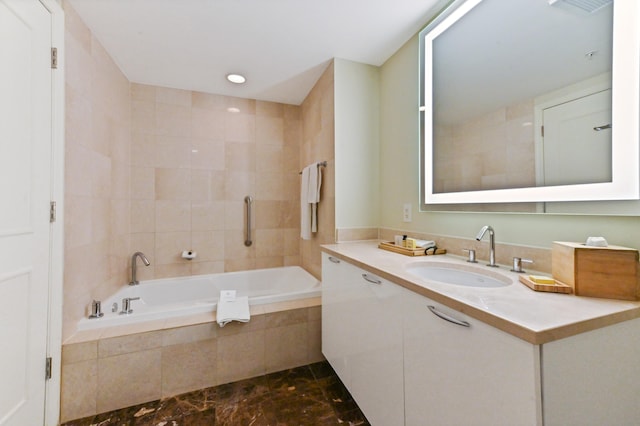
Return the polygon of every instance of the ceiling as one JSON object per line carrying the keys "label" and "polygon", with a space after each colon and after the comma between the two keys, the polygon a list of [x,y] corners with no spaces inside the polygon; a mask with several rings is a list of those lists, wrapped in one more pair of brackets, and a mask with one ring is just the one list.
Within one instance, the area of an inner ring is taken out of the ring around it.
{"label": "ceiling", "polygon": [[[131,82],[292,104],[301,104],[331,59],[335,57],[377,66],[381,65],[408,40],[445,4],[444,0],[128,0],[68,0]],[[225,80],[228,73],[242,73],[248,81],[240,87]]]}

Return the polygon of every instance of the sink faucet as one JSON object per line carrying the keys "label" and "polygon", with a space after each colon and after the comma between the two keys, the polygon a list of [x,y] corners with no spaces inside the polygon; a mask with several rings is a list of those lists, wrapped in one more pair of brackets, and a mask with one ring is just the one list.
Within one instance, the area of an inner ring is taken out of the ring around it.
{"label": "sink faucet", "polygon": [[490,257],[488,266],[493,267],[499,267],[495,262],[495,234],[494,230],[491,226],[487,225],[481,228],[476,237],[476,240],[479,241],[482,239],[487,231],[489,232],[490,244]]}
{"label": "sink faucet", "polygon": [[142,252],[137,252],[132,255],[131,262],[131,280],[129,284],[130,285],[136,285],[140,283],[137,279],[137,257],[141,258],[145,266],[149,266],[150,264],[149,260],[146,257]]}

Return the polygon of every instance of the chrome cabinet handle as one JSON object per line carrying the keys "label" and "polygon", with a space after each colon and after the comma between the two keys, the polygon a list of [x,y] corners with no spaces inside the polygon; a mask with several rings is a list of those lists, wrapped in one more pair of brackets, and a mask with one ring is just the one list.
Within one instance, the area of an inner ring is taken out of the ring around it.
{"label": "chrome cabinet handle", "polygon": [[329,255],[328,260],[331,262],[337,264],[341,263],[342,262],[338,259],[334,257],[330,256]]}
{"label": "chrome cabinet handle", "polygon": [[246,196],[244,199],[246,206],[246,238],[244,244],[244,245],[248,247],[252,245],[251,230],[251,210],[252,202],[253,200],[251,196]]}
{"label": "chrome cabinet handle", "polygon": [[442,319],[452,323],[458,325],[465,327],[470,327],[471,325],[469,322],[457,319],[453,317],[443,313],[437,310],[434,306],[430,305],[428,305],[428,309],[435,315]]}
{"label": "chrome cabinet handle", "polygon": [[367,281],[374,284],[381,285],[382,285],[382,281],[378,279],[374,278],[373,278],[367,274],[362,274],[362,277]]}

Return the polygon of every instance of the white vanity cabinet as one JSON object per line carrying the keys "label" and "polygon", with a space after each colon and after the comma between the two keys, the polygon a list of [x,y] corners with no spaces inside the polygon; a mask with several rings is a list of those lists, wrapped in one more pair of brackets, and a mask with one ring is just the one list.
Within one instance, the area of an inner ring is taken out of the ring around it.
{"label": "white vanity cabinet", "polygon": [[541,409],[539,405],[539,347],[526,342],[432,301],[426,297],[407,291],[404,295],[404,328],[405,412],[407,426],[438,425],[532,425],[541,424]]}
{"label": "white vanity cabinet", "polygon": [[[640,425],[640,320],[633,311],[622,313],[627,318],[597,328],[538,344],[517,337],[389,281],[382,280],[365,270],[323,253],[322,349],[325,356],[345,384],[373,426],[473,425],[510,426],[532,425],[567,426]],[[600,299],[574,299],[567,297],[566,306],[576,303],[593,310],[611,302]],[[529,305],[521,304],[528,314],[536,314]],[[491,290],[483,293],[490,299],[498,294]],[[557,316],[568,315],[557,304]],[[576,321],[571,327],[582,325]]]}
{"label": "white vanity cabinet", "polygon": [[402,321],[402,296],[407,290],[343,261],[323,253],[322,326],[322,351],[359,406],[373,425],[391,426],[404,424]]}

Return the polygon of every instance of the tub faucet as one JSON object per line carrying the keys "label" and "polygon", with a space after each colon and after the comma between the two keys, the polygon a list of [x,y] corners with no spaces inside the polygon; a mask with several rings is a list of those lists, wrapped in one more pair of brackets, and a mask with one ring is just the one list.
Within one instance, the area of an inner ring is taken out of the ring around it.
{"label": "tub faucet", "polygon": [[137,279],[137,257],[141,258],[145,266],[149,266],[150,264],[149,260],[146,257],[142,252],[137,252],[132,255],[131,262],[131,280],[129,284],[130,285],[136,285],[140,283]]}
{"label": "tub faucet", "polygon": [[495,234],[494,230],[491,226],[487,225],[481,228],[476,237],[476,241],[481,241],[487,231],[489,232],[490,244],[490,257],[488,266],[493,267],[499,267],[495,262]]}

